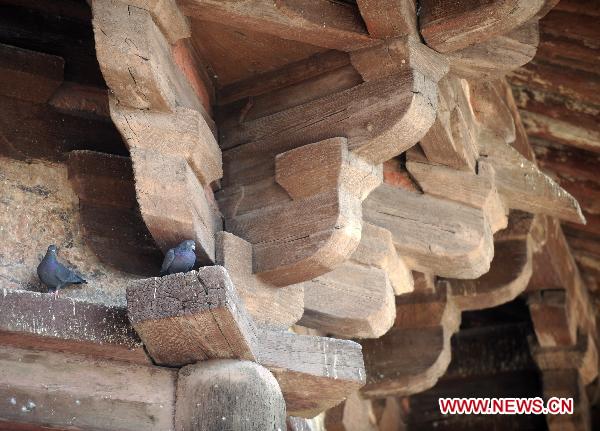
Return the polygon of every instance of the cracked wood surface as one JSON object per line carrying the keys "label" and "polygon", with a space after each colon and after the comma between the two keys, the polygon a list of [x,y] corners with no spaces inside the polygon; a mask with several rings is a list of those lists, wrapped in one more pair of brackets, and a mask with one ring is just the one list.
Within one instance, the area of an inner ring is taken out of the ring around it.
{"label": "cracked wood surface", "polygon": [[187,273],[136,281],[128,286],[128,307],[130,320],[144,343],[148,352],[155,362],[172,366],[181,366],[208,359],[219,358],[245,359],[254,361],[270,370],[278,381],[286,401],[288,414],[306,417],[311,417],[338,403],[350,393],[364,384],[365,375],[360,344],[350,341],[311,336],[301,336],[289,332],[258,327],[247,311],[225,269],[219,266],[214,266]]}

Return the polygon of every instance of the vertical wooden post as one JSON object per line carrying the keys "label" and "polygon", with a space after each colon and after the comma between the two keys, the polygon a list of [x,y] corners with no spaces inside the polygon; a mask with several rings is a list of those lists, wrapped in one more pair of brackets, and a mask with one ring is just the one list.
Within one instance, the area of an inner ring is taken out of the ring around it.
{"label": "vertical wooden post", "polygon": [[253,362],[223,359],[207,361],[184,367],[179,371],[175,419],[176,423],[176,431],[203,431],[207,430],[248,431],[284,431],[286,427],[286,413],[285,404],[281,390],[274,376],[265,368]]}

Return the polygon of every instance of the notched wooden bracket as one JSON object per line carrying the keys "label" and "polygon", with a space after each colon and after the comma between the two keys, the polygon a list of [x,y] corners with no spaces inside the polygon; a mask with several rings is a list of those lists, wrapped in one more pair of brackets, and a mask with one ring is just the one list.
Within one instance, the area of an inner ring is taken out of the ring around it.
{"label": "notched wooden bracket", "polygon": [[349,341],[310,336],[301,336],[288,332],[257,327],[223,267],[214,266],[187,273],[135,281],[127,287],[129,318],[153,359],[162,365],[181,366],[207,359],[218,358],[246,359],[259,363],[271,371],[278,380],[286,401],[288,414],[310,417],[336,404],[364,384],[365,375],[360,344]]}
{"label": "notched wooden bracket", "polygon": [[394,325],[387,334],[378,339],[362,341],[368,383],[360,390],[362,395],[369,398],[382,398],[388,396],[404,396],[419,392],[432,387],[445,372],[450,362],[451,353],[450,338],[458,330],[461,318],[460,311],[446,294],[444,288],[434,292],[416,292],[398,297],[396,301],[396,319]]}
{"label": "notched wooden bracket", "polygon": [[361,242],[349,260],[327,274],[303,283],[304,291],[304,314],[299,323],[304,326],[348,338],[376,338],[387,332],[394,322],[395,314],[394,295],[412,292],[414,286],[411,274],[402,259],[398,256],[393,244],[390,232],[365,222],[362,231]]}
{"label": "notched wooden bracket", "polygon": [[365,220],[390,231],[397,251],[411,269],[454,278],[475,278],[487,272],[493,256],[493,238],[489,223],[482,210],[445,199],[441,199],[425,194],[421,194],[384,184],[376,189],[365,201],[363,209]]}
{"label": "notched wooden bracket", "polygon": [[[381,167],[365,162],[348,151],[346,140],[342,138],[333,138],[313,144],[303,146],[278,155],[274,160],[267,155],[263,162],[263,179],[255,182],[251,176],[260,176],[261,172],[254,162],[249,164],[256,168],[249,171],[245,185],[243,177],[235,177],[239,184],[227,187],[217,195],[225,218],[225,225],[228,231],[240,236],[253,245],[253,270],[265,282],[278,286],[283,286],[308,280],[327,272],[347,259],[359,243],[362,218],[361,205],[364,198],[382,179]],[[273,164],[274,174],[269,175],[269,161]]]}

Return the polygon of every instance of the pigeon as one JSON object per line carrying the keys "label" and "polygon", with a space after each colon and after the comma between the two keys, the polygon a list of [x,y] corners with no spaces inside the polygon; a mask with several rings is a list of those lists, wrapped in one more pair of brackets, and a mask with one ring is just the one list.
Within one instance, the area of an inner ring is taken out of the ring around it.
{"label": "pigeon", "polygon": [[196,261],[195,248],[195,242],[192,240],[185,240],[174,248],[170,249],[166,254],[161,269],[160,274],[161,276],[170,274],[186,272],[192,269]]}
{"label": "pigeon", "polygon": [[52,244],[48,248],[44,257],[37,268],[37,273],[39,278],[48,289],[48,293],[54,293],[54,297],[57,298],[59,294],[59,290],[71,284],[78,284],[87,283],[87,281],[70,269],[66,267],[57,261],[57,247]]}

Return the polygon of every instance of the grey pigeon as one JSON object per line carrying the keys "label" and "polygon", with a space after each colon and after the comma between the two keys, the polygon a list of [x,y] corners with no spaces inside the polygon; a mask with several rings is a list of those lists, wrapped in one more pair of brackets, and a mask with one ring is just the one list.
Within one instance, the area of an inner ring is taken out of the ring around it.
{"label": "grey pigeon", "polygon": [[194,265],[196,260],[195,249],[195,242],[192,240],[185,240],[174,248],[170,249],[166,254],[161,268],[160,275],[179,273],[190,271]]}
{"label": "grey pigeon", "polygon": [[57,247],[53,244],[48,247],[46,254],[40,263],[37,268],[37,273],[42,283],[46,285],[49,293],[54,293],[55,298],[58,297],[59,290],[71,284],[78,284],[87,283],[87,281],[70,269],[66,267],[57,261]]}

